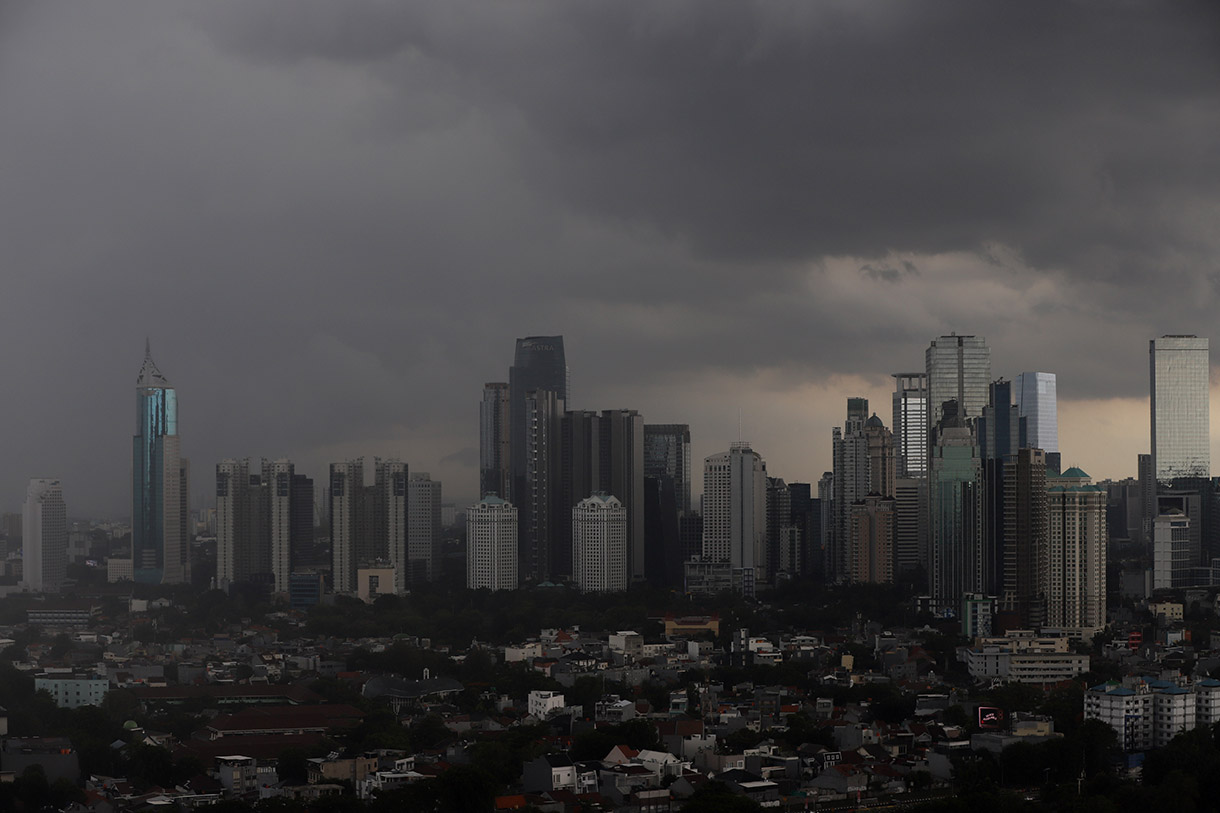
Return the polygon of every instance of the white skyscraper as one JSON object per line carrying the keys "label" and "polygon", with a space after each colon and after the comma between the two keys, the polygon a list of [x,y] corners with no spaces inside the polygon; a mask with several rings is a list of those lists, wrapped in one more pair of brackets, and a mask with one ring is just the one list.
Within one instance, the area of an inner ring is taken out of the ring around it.
{"label": "white skyscraper", "polygon": [[1151,447],[1155,480],[1162,483],[1181,478],[1210,478],[1209,388],[1210,367],[1208,339],[1190,335],[1167,335],[1150,341]]}
{"label": "white skyscraper", "polygon": [[741,592],[752,595],[755,583],[766,581],[766,468],[762,458],[744,442],[733,443],[729,451],[709,456],[704,462],[703,529],[702,553],[705,561],[728,563],[732,570],[734,584],[741,584]]}
{"label": "white skyscraper", "polygon": [[492,590],[516,589],[518,585],[518,558],[517,551],[518,513],[514,506],[498,497],[488,496],[467,510],[467,587],[471,589],[486,588]]}
{"label": "white skyscraper", "polygon": [[625,507],[616,497],[600,492],[581,501],[572,509],[573,537],[572,566],[573,580],[585,592],[627,590],[629,580],[628,567],[627,514]]}
{"label": "white skyscraper", "polygon": [[22,548],[23,581],[30,591],[53,593],[60,591],[66,575],[68,536],[67,516],[59,479],[33,479],[29,482],[23,513]]}
{"label": "white skyscraper", "polygon": [[441,518],[442,482],[432,480],[427,472],[417,472],[409,476],[407,505],[408,519],[407,554],[408,564],[406,578],[408,584],[436,580],[439,576],[441,549]]}
{"label": "white skyscraper", "polygon": [[1056,374],[1043,372],[1025,372],[1017,375],[1012,386],[1013,400],[1020,416],[1025,422],[1027,447],[1040,449],[1048,453],[1058,453],[1057,404],[1057,383]]}

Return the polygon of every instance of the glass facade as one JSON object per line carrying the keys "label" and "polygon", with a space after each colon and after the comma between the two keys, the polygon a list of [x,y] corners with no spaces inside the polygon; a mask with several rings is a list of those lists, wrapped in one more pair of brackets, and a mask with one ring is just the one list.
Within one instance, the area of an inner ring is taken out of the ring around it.
{"label": "glass facade", "polygon": [[1026,445],[1031,448],[1037,448],[1049,453],[1058,452],[1057,406],[1057,374],[1042,372],[1026,372],[1017,375],[1013,388],[1013,399],[1025,424]]}
{"label": "glass facade", "polygon": [[691,453],[689,424],[644,424],[644,477],[673,478],[679,512],[685,513],[691,511]]}
{"label": "glass facade", "polygon": [[931,429],[935,428],[942,418],[944,401],[957,400],[961,414],[971,421],[981,416],[983,408],[988,405],[991,376],[990,350],[983,337],[951,335],[935,338],[926,352],[926,368],[928,395],[928,409],[929,445],[936,443]]}
{"label": "glass facade", "polygon": [[959,426],[945,428],[939,443],[934,448],[931,462],[929,523],[931,534],[930,591],[937,609],[956,611],[964,594],[982,592],[989,566],[984,550],[982,528],[982,493],[979,485],[981,460],[969,429]]}
{"label": "glass facade", "polygon": [[[178,537],[181,464],[178,453],[176,392],[152,362],[148,352],[137,382],[137,432],[133,438],[133,491],[132,538],[133,573],[135,581],[146,583],[176,582],[181,580],[181,541]],[[171,561],[167,562],[167,543],[171,548]],[[167,563],[174,572],[167,574]]]}
{"label": "glass facade", "polygon": [[1168,335],[1150,341],[1151,448],[1156,481],[1167,482],[1179,478],[1210,478],[1209,391],[1210,368],[1208,339],[1191,336]]}

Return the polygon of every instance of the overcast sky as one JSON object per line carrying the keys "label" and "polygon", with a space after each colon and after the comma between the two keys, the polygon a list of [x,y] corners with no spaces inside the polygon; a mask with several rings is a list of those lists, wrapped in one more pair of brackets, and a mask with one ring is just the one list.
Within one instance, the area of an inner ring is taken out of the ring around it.
{"label": "overcast sky", "polygon": [[890,373],[921,369],[928,340],[951,331],[987,336],[996,377],[1037,369],[1058,373],[1062,458],[1099,478],[1134,475],[1136,454],[1148,450],[1148,339],[1167,332],[1220,336],[1220,4],[1156,2],[581,1],[215,0],[0,1],[0,509],[19,510],[29,476],[60,476],[71,515],[127,516],[136,380],[147,335],[158,365],[178,390],[183,452],[193,459],[193,494],[207,495],[218,459],[291,456],[303,472],[321,478],[328,461],[362,454],[398,457],[444,481],[446,499],[469,500],[477,491],[477,407],[483,381],[506,380],[516,336],[564,334],[576,408],[638,408],[649,422],[689,422],[696,460],[746,438],[767,459],[769,474],[810,482],[830,467],[830,433],[850,396],[865,395],[889,424]]}

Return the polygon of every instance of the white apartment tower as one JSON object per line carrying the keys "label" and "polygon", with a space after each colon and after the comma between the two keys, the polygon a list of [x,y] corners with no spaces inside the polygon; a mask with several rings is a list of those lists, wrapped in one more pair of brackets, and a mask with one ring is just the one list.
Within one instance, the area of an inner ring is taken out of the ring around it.
{"label": "white apartment tower", "polygon": [[474,589],[506,590],[518,588],[518,511],[513,505],[498,497],[489,495],[467,510],[467,588]]}
{"label": "white apartment tower", "polygon": [[574,582],[585,592],[626,591],[629,581],[628,563],[627,512],[622,503],[614,496],[599,492],[579,502],[572,510],[573,535],[572,572]]}
{"label": "white apartment tower", "polygon": [[293,493],[295,470],[294,464],[288,459],[269,460],[263,459],[262,464],[262,478],[267,496],[267,519],[269,527],[269,542],[270,566],[274,581],[274,590],[278,593],[289,593],[292,566],[293,516]]}
{"label": "white apartment tower", "polygon": [[733,572],[734,583],[740,583],[742,592],[751,595],[755,584],[766,580],[766,472],[764,460],[745,442],[733,443],[729,451],[709,456],[704,462],[703,529],[702,551],[705,561],[729,564]]}
{"label": "white apartment tower", "polygon": [[60,481],[56,479],[30,479],[24,505],[22,534],[23,544],[22,552],[23,580],[30,591],[52,593],[60,591],[66,576],[68,533],[66,511]]}

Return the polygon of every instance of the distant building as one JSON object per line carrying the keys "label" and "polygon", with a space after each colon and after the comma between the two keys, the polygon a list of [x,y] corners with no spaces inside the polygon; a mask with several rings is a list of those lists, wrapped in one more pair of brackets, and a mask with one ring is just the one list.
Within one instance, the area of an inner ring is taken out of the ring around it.
{"label": "distant building", "polygon": [[66,510],[59,479],[31,479],[29,483],[24,505],[22,541],[23,581],[32,592],[59,593],[66,576],[68,533]]}
{"label": "distant building", "polygon": [[132,534],[134,580],[142,583],[177,584],[190,582],[188,481],[189,463],[180,456],[178,429],[176,392],[153,362],[148,344],[137,382],[137,432],[133,439],[133,489]]}
{"label": "distant building", "polygon": [[745,595],[754,595],[756,583],[766,583],[766,470],[764,461],[746,442],[731,444],[731,450],[706,457],[704,463],[703,529],[702,558],[708,562],[729,564],[733,579]]}
{"label": "distant building", "polygon": [[1104,628],[1107,622],[1107,525],[1105,488],[1092,484],[1088,474],[1073,466],[1057,476],[1047,477],[1049,520],[1048,551],[1045,567],[1045,625],[1074,633],[1086,639]]}
{"label": "distant building", "polygon": [[1154,475],[1158,483],[1167,483],[1179,478],[1210,478],[1209,382],[1210,378],[1209,340],[1192,335],[1167,335],[1150,341],[1150,378],[1152,457]]}
{"label": "distant building", "polygon": [[494,590],[516,589],[518,585],[517,557],[518,511],[513,505],[500,498],[489,495],[467,510],[467,587],[471,589],[484,588]]}
{"label": "distant building", "polygon": [[510,385],[505,382],[489,382],[484,385],[483,398],[480,407],[480,487],[482,495],[490,494],[506,499],[510,498],[512,475],[510,449]]}
{"label": "distant building", "polygon": [[356,593],[356,572],[359,567],[389,565],[395,572],[394,593],[405,590],[407,543],[407,466],[399,460],[372,458],[373,483],[366,485],[366,458],[330,464],[330,516],[333,586],[336,593]]}
{"label": "distant building", "polygon": [[440,575],[442,551],[442,485],[440,481],[432,480],[427,472],[417,472],[410,475],[407,484],[407,584],[416,584],[436,580]]}
{"label": "distant building", "polygon": [[617,497],[601,492],[584,499],[572,509],[572,575],[574,583],[587,592],[625,591],[629,585],[626,510]]}
{"label": "distant building", "polygon": [[75,709],[84,706],[99,706],[110,687],[109,679],[103,674],[74,673],[66,670],[62,672],[45,672],[35,676],[35,691],[45,690],[50,694],[59,708]]}
{"label": "distant building", "polygon": [[927,476],[928,446],[927,442],[928,422],[927,414],[928,408],[927,373],[895,373],[895,391],[893,395],[893,408],[892,427],[897,465],[897,476],[903,478],[922,478]]}
{"label": "distant building", "polygon": [[984,592],[989,565],[983,547],[983,498],[981,486],[981,459],[973,434],[954,404],[946,412],[936,431],[937,441],[932,450],[929,483],[929,505],[930,553],[929,586],[936,611],[956,613],[963,594]]}
{"label": "distant building", "polygon": [[684,514],[692,509],[691,500],[692,467],[690,430],[688,424],[644,424],[644,477],[669,477],[673,480],[677,497],[677,509]]}
{"label": "distant building", "polygon": [[1057,378],[1055,373],[1039,372],[1025,372],[1017,375],[1013,383],[1013,397],[1025,429],[1025,443],[1028,447],[1041,449],[1047,453],[1047,464],[1051,471],[1060,472],[1057,412]]}
{"label": "distant building", "polygon": [[851,505],[849,537],[850,541],[851,581],[867,583],[893,583],[894,545],[897,527],[897,518],[894,498],[871,494]]}

